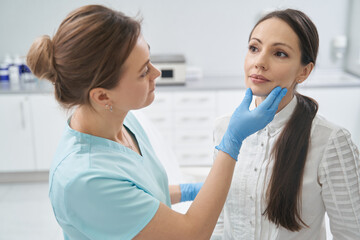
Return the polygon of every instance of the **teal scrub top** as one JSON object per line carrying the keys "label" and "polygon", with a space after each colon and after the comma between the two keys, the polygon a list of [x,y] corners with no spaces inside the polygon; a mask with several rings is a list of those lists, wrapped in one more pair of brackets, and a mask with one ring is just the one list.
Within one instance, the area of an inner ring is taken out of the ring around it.
{"label": "teal scrub top", "polygon": [[81,240],[96,239],[100,240],[121,239],[130,239],[134,237],[148,224],[155,214],[161,202],[171,207],[167,176],[165,171],[157,157],[142,127],[130,111],[123,124],[134,134],[142,154],[140,155],[118,143],[110,140],[78,132],[70,128],[68,123],[59,145],[50,171],[49,186],[49,195],[55,216],[63,231],[65,240]]}

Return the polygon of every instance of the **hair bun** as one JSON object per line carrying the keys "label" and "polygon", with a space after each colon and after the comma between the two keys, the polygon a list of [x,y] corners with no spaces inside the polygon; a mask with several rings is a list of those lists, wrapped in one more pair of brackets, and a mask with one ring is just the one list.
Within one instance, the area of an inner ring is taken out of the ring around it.
{"label": "hair bun", "polygon": [[55,84],[56,78],[56,72],[54,67],[53,54],[53,45],[52,41],[48,35],[43,36],[38,38],[33,42],[27,55],[27,64],[31,70],[34,75],[40,79],[45,79],[49,80]]}

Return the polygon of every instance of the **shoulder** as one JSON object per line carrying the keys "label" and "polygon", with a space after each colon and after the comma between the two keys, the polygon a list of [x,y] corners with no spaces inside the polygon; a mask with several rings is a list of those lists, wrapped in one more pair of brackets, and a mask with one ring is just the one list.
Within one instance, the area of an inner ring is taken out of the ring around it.
{"label": "shoulder", "polygon": [[64,176],[56,176],[57,180],[54,180],[50,192],[50,197],[52,201],[62,200],[67,210],[78,211],[77,209],[84,207],[82,215],[86,215],[91,206],[85,207],[85,205],[99,206],[105,204],[109,204],[108,208],[112,207],[115,202],[123,207],[131,203],[134,205],[147,202],[149,207],[156,207],[159,201],[149,193],[147,189],[129,175],[120,170],[119,173],[113,171],[109,171],[102,169],[89,168],[69,175],[65,178],[61,178]]}
{"label": "shoulder", "polygon": [[[102,170],[103,169],[87,169],[72,176],[64,187],[65,194],[67,192],[67,197],[72,199],[78,195],[77,199],[78,198],[87,198],[86,195],[98,195],[103,192],[106,196],[107,194],[111,195],[111,193],[107,193],[108,190],[116,186],[116,191],[120,192],[124,191],[125,192],[130,189],[135,185],[130,179],[124,176],[115,174],[114,172]],[[119,195],[119,197],[123,195]]]}
{"label": "shoulder", "polygon": [[223,116],[216,118],[214,122],[213,139],[215,144],[219,144],[222,138],[226,131],[230,121],[231,115],[223,115]]}
{"label": "shoulder", "polygon": [[116,163],[120,161],[123,162],[128,162],[132,160],[124,153],[120,151],[115,152],[108,148],[101,152],[92,153],[86,145],[83,150],[82,148],[75,149],[67,155],[59,160],[56,165],[54,165],[50,172],[49,182],[50,192],[51,193],[56,195],[65,190],[69,185],[78,186],[85,185],[91,182],[96,182],[100,179],[105,180],[101,183],[105,183],[108,180],[115,180],[113,179],[128,181],[130,174],[136,172],[132,167],[125,168]]}
{"label": "shoulder", "polygon": [[[129,239],[135,236],[145,227],[155,214],[159,206],[160,201],[153,197],[144,190],[139,188],[136,184],[129,179],[117,176],[113,174],[102,171],[92,169],[77,175],[68,182],[64,189],[63,197],[64,207],[64,213],[70,224],[76,226],[83,231],[96,231],[99,235],[99,239],[108,239],[110,231],[121,239]],[[94,229],[89,229],[89,226]]]}
{"label": "shoulder", "polygon": [[351,138],[351,135],[349,131],[343,127],[340,126],[328,120],[319,114],[318,113],[314,119],[312,129],[312,137],[320,137],[324,142],[325,140],[328,144],[332,139],[337,138],[344,136]]}
{"label": "shoulder", "polygon": [[350,132],[346,129],[325,119],[325,118],[320,115],[317,115],[314,120],[314,124],[313,129],[312,136],[311,140],[320,147],[323,146],[324,150],[322,164],[330,164],[332,162],[333,164],[343,162],[343,163],[349,161],[354,163],[354,160],[358,159],[358,150],[356,146],[352,141]]}
{"label": "shoulder", "polygon": [[215,131],[224,132],[225,132],[229,124],[231,117],[231,116],[229,113],[228,115],[224,115],[219,117],[215,119],[214,123],[214,127]]}

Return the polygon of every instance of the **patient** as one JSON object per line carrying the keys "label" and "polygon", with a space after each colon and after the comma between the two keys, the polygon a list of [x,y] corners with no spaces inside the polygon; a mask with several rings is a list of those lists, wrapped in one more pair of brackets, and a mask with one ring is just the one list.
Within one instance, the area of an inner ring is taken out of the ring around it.
{"label": "patient", "polygon": [[[248,137],[242,144],[231,187],[216,230],[222,232],[223,239],[277,239],[281,240],[298,239],[326,239],[324,220],[325,210],[329,216],[331,229],[334,239],[360,239],[360,167],[358,150],[351,140],[350,132],[333,124],[317,114],[318,106],[315,100],[300,94],[296,91],[296,86],[304,82],[312,71],[316,61],[319,41],[316,27],[304,13],[291,9],[272,12],[260,19],[251,32],[249,39],[249,46],[245,61],[245,84],[256,94],[255,106],[259,105],[275,86],[287,87],[288,92],[280,104],[274,120],[265,128]],[[229,122],[230,115],[217,119],[214,135],[215,143],[219,144]]]}

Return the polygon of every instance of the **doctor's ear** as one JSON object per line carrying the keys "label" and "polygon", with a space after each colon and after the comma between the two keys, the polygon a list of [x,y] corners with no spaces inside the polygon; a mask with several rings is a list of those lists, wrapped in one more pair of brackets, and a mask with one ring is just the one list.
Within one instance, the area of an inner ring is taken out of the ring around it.
{"label": "doctor's ear", "polygon": [[305,66],[303,66],[298,76],[297,77],[296,81],[297,83],[301,83],[305,81],[308,77],[312,71],[314,67],[314,64],[311,62]]}
{"label": "doctor's ear", "polygon": [[103,88],[95,88],[91,90],[90,89],[89,96],[90,100],[95,103],[100,105],[103,106],[107,105],[110,99],[107,90]]}

